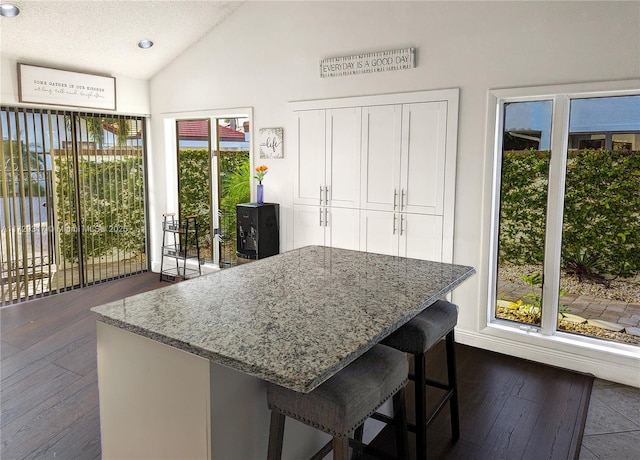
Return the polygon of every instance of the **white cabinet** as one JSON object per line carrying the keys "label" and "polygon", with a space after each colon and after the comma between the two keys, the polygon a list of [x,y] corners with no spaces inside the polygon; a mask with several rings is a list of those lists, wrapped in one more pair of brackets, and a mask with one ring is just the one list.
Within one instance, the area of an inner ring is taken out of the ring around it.
{"label": "white cabinet", "polygon": [[294,147],[297,163],[294,178],[293,248],[311,244],[322,244],[379,253],[449,262],[453,260],[453,231],[458,104],[459,94],[458,89],[453,89],[292,103]]}
{"label": "white cabinet", "polygon": [[296,248],[312,244],[317,244],[349,249],[359,249],[359,226],[361,114],[361,107],[346,107],[314,110],[303,110],[295,113],[296,129],[294,134],[298,157],[294,180],[293,247]]}
{"label": "white cabinet", "polygon": [[294,175],[294,184],[295,190],[294,203],[323,205],[321,196],[325,183],[325,110],[297,111],[295,120],[297,125],[294,133],[294,141],[297,152],[297,163]]}
{"label": "white cabinet", "polygon": [[397,217],[398,213],[383,211],[361,210],[360,240],[360,250],[363,251],[391,255],[399,255],[398,226]]}
{"label": "white cabinet", "polygon": [[442,261],[444,257],[443,250],[443,217],[437,215],[417,214],[369,210],[361,210],[360,239],[360,250],[362,251],[437,261]]}
{"label": "white cabinet", "polygon": [[447,125],[447,102],[443,101],[408,104],[403,105],[400,195],[400,211],[408,212],[443,215]]}
{"label": "white cabinet", "polygon": [[325,237],[326,229],[322,222],[325,207],[305,205],[293,205],[293,247],[298,248],[310,245],[325,245]]}
{"label": "white cabinet", "polygon": [[363,209],[387,211],[395,211],[398,205],[400,186],[400,166],[402,105],[388,105],[382,106],[364,107],[362,117],[363,122],[362,133],[362,163],[361,178],[362,188],[361,203]]}
{"label": "white cabinet", "polygon": [[361,201],[363,209],[435,214],[443,214],[447,124],[447,101],[442,101],[395,105],[364,107],[363,114],[362,144],[363,148],[362,161],[364,166],[361,172],[362,192]]}
{"label": "white cabinet", "polygon": [[361,179],[362,186],[361,203],[360,250],[438,261],[443,261],[443,236],[447,141],[447,101],[413,103],[363,107],[362,145],[363,149]]}
{"label": "white cabinet", "polygon": [[298,154],[298,159],[294,181],[294,203],[299,204],[354,208],[359,208],[360,186],[360,153],[361,107],[348,107],[333,109],[307,110],[296,112],[295,142]]}
{"label": "white cabinet", "polygon": [[294,223],[294,249],[308,245],[323,245],[346,249],[359,250],[359,235],[360,213],[359,209],[321,206],[299,205],[294,205],[293,219]]}

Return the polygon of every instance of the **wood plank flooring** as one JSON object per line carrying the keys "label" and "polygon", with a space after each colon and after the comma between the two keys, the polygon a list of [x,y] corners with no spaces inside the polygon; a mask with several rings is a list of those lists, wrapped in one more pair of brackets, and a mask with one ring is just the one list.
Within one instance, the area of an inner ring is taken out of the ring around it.
{"label": "wood plank flooring", "polygon": [[159,281],[159,275],[147,273],[14,305],[0,309],[1,344],[0,393],[0,458],[9,460],[20,459],[97,459],[101,458],[96,360],[96,341],[95,324],[97,315],[89,311],[91,307],[127,296],[168,285]]}
{"label": "wood plank flooring", "polygon": [[[10,306],[0,309],[1,340],[0,395],[0,459],[97,459],[101,456],[96,361],[95,315],[88,310],[93,306],[166,285],[159,282],[157,274],[149,273]],[[518,459],[558,459],[577,458],[593,379],[583,375],[462,345],[457,345],[461,414],[461,439],[453,446],[450,441],[448,408],[443,411],[428,433],[430,451],[433,459]],[[428,372],[443,379],[443,347],[437,346],[429,356]],[[376,441],[379,448],[393,452],[393,436],[383,432]]]}
{"label": "wood plank flooring", "polygon": [[[455,444],[451,443],[450,415],[448,405],[430,427],[427,434],[430,459],[563,459],[578,459],[593,381],[593,377],[480,349],[456,344],[460,410],[460,438]],[[437,344],[428,354],[427,374],[441,381],[446,381],[444,343]],[[392,430],[385,429],[375,442],[378,447],[392,454],[394,443]],[[411,382],[407,390],[409,419],[413,418],[413,388]],[[442,394],[440,390],[429,388],[427,401],[437,401]],[[414,456],[413,435],[410,434],[410,455]]]}

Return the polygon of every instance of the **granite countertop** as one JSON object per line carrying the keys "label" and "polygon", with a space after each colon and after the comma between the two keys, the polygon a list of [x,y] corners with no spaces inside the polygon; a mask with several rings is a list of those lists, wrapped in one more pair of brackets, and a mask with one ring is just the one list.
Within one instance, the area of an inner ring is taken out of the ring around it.
{"label": "granite countertop", "polygon": [[470,267],[318,246],[310,246],[217,272],[92,308],[104,322],[209,359],[213,361],[298,391],[307,392],[313,389],[470,276],[476,271]]}

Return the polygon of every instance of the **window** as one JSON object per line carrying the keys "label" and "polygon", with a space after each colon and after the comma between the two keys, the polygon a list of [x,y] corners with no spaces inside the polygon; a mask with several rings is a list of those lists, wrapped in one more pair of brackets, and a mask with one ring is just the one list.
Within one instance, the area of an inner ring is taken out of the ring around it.
{"label": "window", "polygon": [[503,129],[499,232],[499,253],[498,300],[494,317],[506,320],[540,326],[541,314],[541,282],[543,270],[546,206],[548,192],[551,128],[553,100],[508,102],[503,105],[504,131]]}
{"label": "window", "polygon": [[640,346],[640,254],[640,91],[553,93],[533,88],[530,96],[523,96],[526,90],[496,91],[496,122],[494,192],[494,233],[492,249],[493,276],[490,288],[490,323],[511,326],[544,335],[562,335],[581,341],[605,340],[612,347]]}

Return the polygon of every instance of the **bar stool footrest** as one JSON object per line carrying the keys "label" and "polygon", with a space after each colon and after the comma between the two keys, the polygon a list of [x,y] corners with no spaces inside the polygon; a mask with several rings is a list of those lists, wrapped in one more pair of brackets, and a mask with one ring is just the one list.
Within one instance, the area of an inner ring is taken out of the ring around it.
{"label": "bar stool footrest", "polygon": [[369,417],[371,418],[382,422],[390,425],[394,425],[394,421],[395,422],[393,418],[388,416],[387,415],[376,412],[375,412]]}
{"label": "bar stool footrest", "polygon": [[[436,408],[431,414],[426,422],[427,428],[433,423],[441,411],[446,405],[450,400],[453,395],[453,389],[451,389],[447,388],[440,388],[444,390],[448,390],[446,394],[439,400]],[[394,425],[394,419],[384,414],[375,412],[369,417],[371,418],[385,423],[389,425]],[[416,425],[408,422],[407,425],[408,430],[415,433],[416,431]]]}
{"label": "bar stool footrest", "polygon": [[[430,379],[425,379],[425,384],[429,386],[437,388],[448,391],[452,390],[452,386],[448,384],[438,381]],[[414,374],[408,374],[408,379],[415,382],[415,378]]]}
{"label": "bar stool footrest", "polygon": [[310,460],[320,460],[322,459],[328,454],[332,451],[332,442],[331,440],[326,444],[311,457]]}
{"label": "bar stool footrest", "polygon": [[[353,449],[357,449],[359,454],[365,454],[373,456],[381,460],[405,460],[403,459],[398,459],[398,457],[390,455],[383,451],[354,439],[350,438],[349,440],[349,444]],[[321,460],[327,456],[332,450],[332,441],[330,440],[311,457],[310,460]],[[388,423],[393,423],[393,419],[383,415],[384,414],[378,414],[386,418],[391,421]],[[358,455],[354,458],[357,459]]]}
{"label": "bar stool footrest", "polygon": [[431,416],[427,419],[426,424],[427,428],[432,424],[441,411],[451,399],[453,395],[453,390],[449,390],[438,402],[436,409],[432,412]]}
{"label": "bar stool footrest", "polygon": [[[357,449],[360,454],[366,454],[374,457],[381,460],[405,460],[389,454],[381,450],[367,444],[365,444],[357,440],[350,438],[349,443],[350,447]],[[355,457],[356,460],[359,457]]]}

